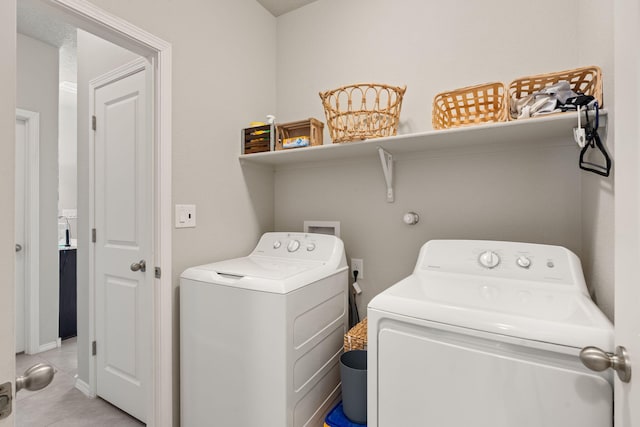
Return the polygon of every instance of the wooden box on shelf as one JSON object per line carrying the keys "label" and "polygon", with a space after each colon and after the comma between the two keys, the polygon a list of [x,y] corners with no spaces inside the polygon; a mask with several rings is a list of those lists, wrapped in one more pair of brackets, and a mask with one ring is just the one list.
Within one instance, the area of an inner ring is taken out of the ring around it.
{"label": "wooden box on shelf", "polygon": [[293,138],[304,137],[308,137],[308,146],[316,146],[323,145],[323,132],[324,124],[320,121],[314,118],[310,118],[308,119],[294,122],[278,124],[276,125],[277,133],[277,140],[275,146],[275,150],[277,151],[290,148],[285,147],[286,141]]}
{"label": "wooden box on shelf", "polygon": [[242,154],[249,154],[272,151],[274,146],[275,134],[274,126],[270,124],[266,124],[266,125],[251,127],[242,130],[242,145],[241,150]]}

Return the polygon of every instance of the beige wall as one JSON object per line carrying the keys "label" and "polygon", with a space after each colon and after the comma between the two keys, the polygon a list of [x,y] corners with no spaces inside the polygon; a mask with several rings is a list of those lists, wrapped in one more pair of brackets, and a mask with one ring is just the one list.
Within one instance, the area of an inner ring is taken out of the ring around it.
{"label": "beige wall", "polygon": [[58,337],[59,287],[58,244],[57,230],[58,176],[58,48],[26,36],[18,34],[17,43],[17,107],[40,113],[40,145],[39,160],[40,166],[39,195],[40,225],[39,306],[39,327],[40,345],[55,343]]}
{"label": "beige wall", "polygon": [[380,82],[408,86],[403,104],[400,133],[412,133],[431,129],[431,103],[436,94],[443,91],[491,81],[509,82],[517,77],[575,67],[578,62],[578,41],[584,37],[578,33],[576,11],[580,2],[576,0],[563,1],[543,0],[536,3],[536,7],[522,0],[447,1],[399,0],[391,2],[384,0],[320,0],[278,18],[277,96],[279,120],[288,121],[311,116],[325,120],[318,92],[346,84],[362,82]]}
{"label": "beige wall", "polygon": [[[609,317],[613,314],[612,180],[601,180],[578,170],[578,147],[543,149],[533,146],[527,150],[472,154],[460,149],[446,156],[428,154],[396,160],[396,202],[388,205],[384,199],[384,181],[378,161],[353,161],[277,170],[275,181],[275,228],[279,230],[301,230],[305,219],[340,220],[348,257],[364,258],[365,280],[359,281],[365,291],[359,302],[361,313],[372,297],[411,272],[421,243],[434,238],[465,238],[525,241],[564,245],[582,257],[588,281]],[[402,0],[391,3],[383,0],[320,0],[278,19],[277,101],[279,121],[295,120],[311,116],[326,121],[317,92],[350,83],[374,81],[407,86],[399,133],[412,133],[431,129],[431,100],[440,91],[491,81],[509,82],[520,76],[572,68],[594,62],[603,66],[605,75],[612,75],[612,42],[611,5],[600,6],[594,2],[544,0],[531,9],[526,2],[506,0],[475,2],[426,2],[418,0]],[[410,227],[401,224],[402,213],[413,209],[421,215],[420,224]],[[596,27],[599,39],[594,45],[584,37]],[[609,79],[604,90],[612,91]]]}
{"label": "beige wall", "polygon": [[[6,200],[10,207],[14,198],[15,121],[16,95],[16,0],[5,0],[0,3],[0,54],[3,58],[3,65],[0,69],[0,175],[4,178],[0,179],[0,200]],[[0,300],[0,340],[3,344],[0,348],[0,382],[11,381],[15,378],[15,323],[14,312],[15,300],[14,271],[15,267],[14,232],[14,209],[2,209],[0,213],[0,275],[3,279],[0,283],[0,292],[3,296]],[[13,426],[14,416],[10,415],[5,421],[0,421],[0,426]]]}
{"label": "beige wall", "polygon": [[139,56],[79,29],[77,36],[78,51],[78,102],[77,106],[78,118],[77,136],[78,140],[77,152],[78,194],[78,234],[77,269],[77,294],[78,308],[77,312],[78,326],[78,378],[88,384],[89,380],[89,361],[91,345],[89,341],[89,248],[88,244],[90,240],[89,233],[89,131],[90,115],[89,96],[89,82],[94,79],[106,73],[139,57]]}

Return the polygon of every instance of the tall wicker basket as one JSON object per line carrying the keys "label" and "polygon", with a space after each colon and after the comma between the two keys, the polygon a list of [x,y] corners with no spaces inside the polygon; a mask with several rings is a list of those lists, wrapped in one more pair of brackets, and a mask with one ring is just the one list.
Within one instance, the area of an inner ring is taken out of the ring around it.
{"label": "tall wicker basket", "polygon": [[402,87],[390,86],[385,84],[365,83],[338,87],[339,88],[319,93],[323,105],[331,138],[334,143],[345,142],[396,135],[398,126],[403,96],[406,90],[406,86]]}

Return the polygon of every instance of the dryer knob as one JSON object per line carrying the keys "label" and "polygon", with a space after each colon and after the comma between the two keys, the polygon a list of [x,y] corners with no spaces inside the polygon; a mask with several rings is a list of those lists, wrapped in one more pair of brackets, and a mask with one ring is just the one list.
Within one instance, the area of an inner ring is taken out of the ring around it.
{"label": "dryer knob", "polygon": [[500,259],[499,255],[495,252],[491,251],[486,251],[481,253],[478,259],[479,262],[483,267],[491,269],[496,267],[500,263]]}
{"label": "dryer knob", "polygon": [[298,250],[300,246],[300,242],[297,240],[292,240],[288,243],[287,248],[287,250],[290,252],[294,252]]}
{"label": "dryer knob", "polygon": [[273,244],[273,248],[276,249],[277,249],[281,247],[281,242],[278,240],[276,240]]}

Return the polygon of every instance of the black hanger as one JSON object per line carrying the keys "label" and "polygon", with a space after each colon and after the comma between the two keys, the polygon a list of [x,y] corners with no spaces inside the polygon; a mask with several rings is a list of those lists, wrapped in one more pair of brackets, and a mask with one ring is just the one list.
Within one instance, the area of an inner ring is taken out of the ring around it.
{"label": "black hanger", "polygon": [[[599,135],[597,131],[599,126],[599,107],[597,102],[594,103],[595,113],[595,122],[593,128],[590,125],[588,110],[585,109],[586,121],[586,143],[580,152],[579,167],[584,170],[595,173],[602,176],[608,177],[610,173],[612,162],[605,148],[602,143]],[[591,162],[585,160],[585,156],[590,149],[596,150],[604,159],[604,165]]]}

